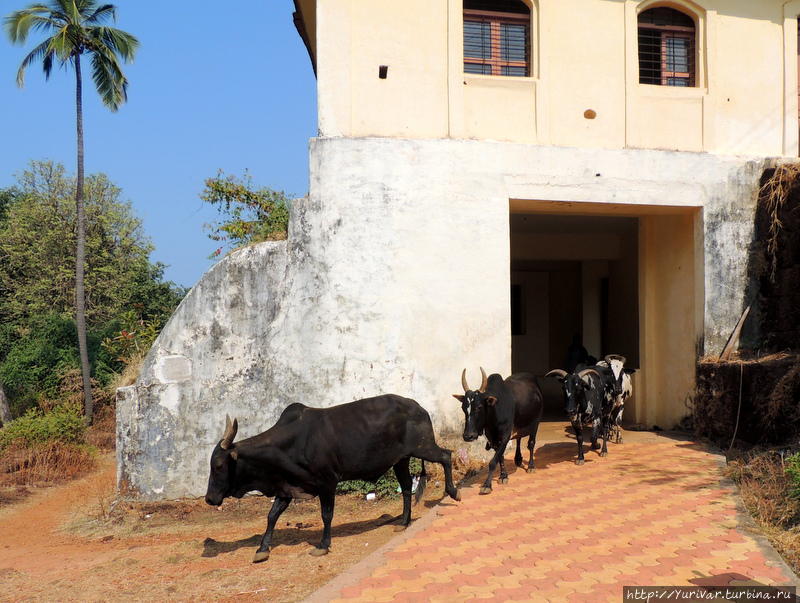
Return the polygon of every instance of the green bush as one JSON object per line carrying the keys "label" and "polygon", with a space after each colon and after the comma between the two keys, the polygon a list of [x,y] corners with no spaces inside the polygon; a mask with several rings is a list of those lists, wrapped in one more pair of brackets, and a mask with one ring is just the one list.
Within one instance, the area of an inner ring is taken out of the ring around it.
{"label": "green bush", "polygon": [[210,257],[214,258],[220,256],[225,245],[235,248],[257,242],[286,239],[288,230],[290,198],[283,192],[267,188],[254,188],[250,174],[245,172],[244,176],[226,175],[220,170],[215,178],[210,178],[205,181],[205,188],[199,197],[204,201],[217,207],[222,219],[214,224],[204,225],[210,239],[223,243]]}
{"label": "green bush", "polygon": [[37,409],[31,409],[19,418],[12,421],[0,429],[0,451],[13,442],[18,442],[30,445],[56,441],[66,443],[79,443],[83,441],[85,426],[79,407],[63,405],[45,413]]}
{"label": "green bush", "polygon": [[[351,493],[365,495],[370,492],[374,492],[378,498],[397,496],[399,485],[392,468],[387,473],[382,476],[375,482],[360,480],[342,481],[337,486],[337,493],[342,494]],[[412,458],[410,462],[410,471],[412,475],[418,475],[421,471],[421,463],[419,459]]]}
{"label": "green bush", "polygon": [[20,414],[29,407],[34,406],[41,395],[54,400],[58,395],[58,388],[62,375],[70,369],[79,367],[78,351],[75,345],[77,338],[74,321],[70,318],[55,314],[39,317],[29,328],[0,333],[7,339],[0,344],[6,353],[0,359],[0,380],[12,402],[12,408]]}
{"label": "green bush", "polygon": [[785,459],[785,471],[789,478],[790,484],[790,497],[800,499],[800,452],[798,452]]}

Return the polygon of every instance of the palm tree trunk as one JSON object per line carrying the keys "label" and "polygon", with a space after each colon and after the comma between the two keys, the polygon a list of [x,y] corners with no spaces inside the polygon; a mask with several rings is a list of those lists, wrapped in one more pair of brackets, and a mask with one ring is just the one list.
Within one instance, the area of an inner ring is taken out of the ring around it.
{"label": "palm tree trunk", "polygon": [[11,421],[12,419],[7,397],[3,388],[2,382],[0,384],[0,424],[5,425]]}
{"label": "palm tree trunk", "polygon": [[91,424],[93,415],[93,405],[87,344],[85,310],[85,287],[84,283],[86,223],[84,203],[84,149],[82,107],[82,82],[80,62],[80,54],[75,54],[76,89],[77,160],[77,180],[75,200],[76,204],[76,267],[75,296],[76,322],[82,373],[84,400],[84,411],[86,423]]}

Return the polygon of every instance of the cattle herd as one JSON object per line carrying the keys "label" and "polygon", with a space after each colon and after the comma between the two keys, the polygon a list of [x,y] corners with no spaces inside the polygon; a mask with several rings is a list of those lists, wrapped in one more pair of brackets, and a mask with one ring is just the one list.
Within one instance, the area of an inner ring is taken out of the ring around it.
{"label": "cattle herd", "polygon": [[[271,429],[235,443],[238,422],[227,417],[224,435],[212,452],[206,502],[217,507],[228,496],[239,498],[253,490],[274,498],[266,528],[253,562],[269,559],[272,536],[279,517],[293,499],[319,496],[323,523],[322,541],[310,553],[318,556],[329,552],[336,486],[341,481],[357,479],[375,481],[392,467],[402,490],[403,509],[398,530],[408,526],[411,519],[412,479],[409,468],[410,457],[421,459],[421,473],[415,494],[418,502],[426,486],[425,460],[443,465],[446,494],[456,501],[461,497],[452,477],[451,451],[437,446],[430,416],[415,400],[388,394],[322,409],[295,403],[288,406]],[[499,462],[501,485],[509,480],[503,457],[510,439],[516,440],[515,465],[523,467],[520,439],[528,436],[528,472],[533,472],[535,441],[544,406],[540,378],[530,373],[516,373],[504,379],[500,374],[487,375],[481,366],[481,386],[474,390],[468,386],[465,368],[461,376],[464,395],[456,394],[465,416],[464,441],[473,441],[484,434],[487,450],[494,450],[480,494],[492,492],[492,477]],[[625,357],[611,354],[593,365],[580,364],[570,372],[558,368],[544,375],[561,381],[566,411],[578,441],[577,464],[584,464],[583,428],[590,424],[592,449],[600,448],[597,439],[602,438],[601,456],[607,455],[607,440],[612,437],[622,443],[620,427],[625,400],[632,394],[630,374],[635,371],[624,367]]]}

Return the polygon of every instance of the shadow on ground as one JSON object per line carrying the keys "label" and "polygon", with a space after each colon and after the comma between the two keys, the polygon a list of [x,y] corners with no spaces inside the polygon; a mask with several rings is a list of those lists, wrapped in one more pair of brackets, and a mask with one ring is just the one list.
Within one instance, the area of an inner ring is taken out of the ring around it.
{"label": "shadow on ground", "polygon": [[[309,524],[299,523],[292,526],[276,527],[273,537],[272,548],[283,545],[290,546],[306,543],[315,546],[320,542],[322,535],[321,527],[312,528]],[[203,541],[203,551],[200,557],[212,558],[222,554],[230,553],[242,548],[254,548],[259,546],[263,534],[256,534],[250,537],[231,541],[219,541],[209,537]],[[388,514],[384,514],[378,517],[366,520],[333,525],[333,538],[360,534],[399,521],[401,517]],[[437,504],[437,500],[425,501],[425,506],[433,506]],[[412,515],[411,524],[419,518]]]}

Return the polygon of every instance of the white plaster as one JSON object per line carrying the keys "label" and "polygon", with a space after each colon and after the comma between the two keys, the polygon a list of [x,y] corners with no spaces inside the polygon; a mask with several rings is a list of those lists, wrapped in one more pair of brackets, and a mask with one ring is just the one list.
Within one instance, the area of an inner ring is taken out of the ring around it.
{"label": "white plaster", "polygon": [[[204,494],[210,453],[222,434],[226,413],[239,419],[241,439],[270,428],[287,405],[296,401],[321,408],[383,393],[394,393],[414,398],[428,410],[440,434],[458,434],[463,427],[461,409],[450,395],[460,392],[460,373],[465,366],[472,375],[480,367],[507,375],[511,370],[509,200],[567,200],[600,203],[671,205],[706,208],[706,226],[716,210],[725,212],[756,183],[761,163],[702,154],[653,151],[580,149],[474,141],[322,138],[311,141],[310,197],[292,203],[289,241],[256,245],[234,252],[210,269],[186,297],[151,349],[135,387],[121,389],[118,398],[118,481],[143,498],[172,498]],[[736,259],[728,268],[707,265],[707,341],[723,339],[732,315],[735,321],[743,288],[744,262]],[[715,237],[715,257],[739,254],[748,228],[746,210],[734,221],[732,238]]]}
{"label": "white plaster", "polygon": [[[169,411],[173,415],[177,415],[180,403],[180,393],[177,387],[168,387],[163,389],[161,394],[158,400],[158,404]],[[162,435],[160,433],[154,437],[156,443],[162,439]]]}
{"label": "white plaster", "polygon": [[176,383],[189,380],[192,376],[192,362],[190,358],[182,355],[167,355],[159,358],[154,369],[156,378],[163,383]]}

